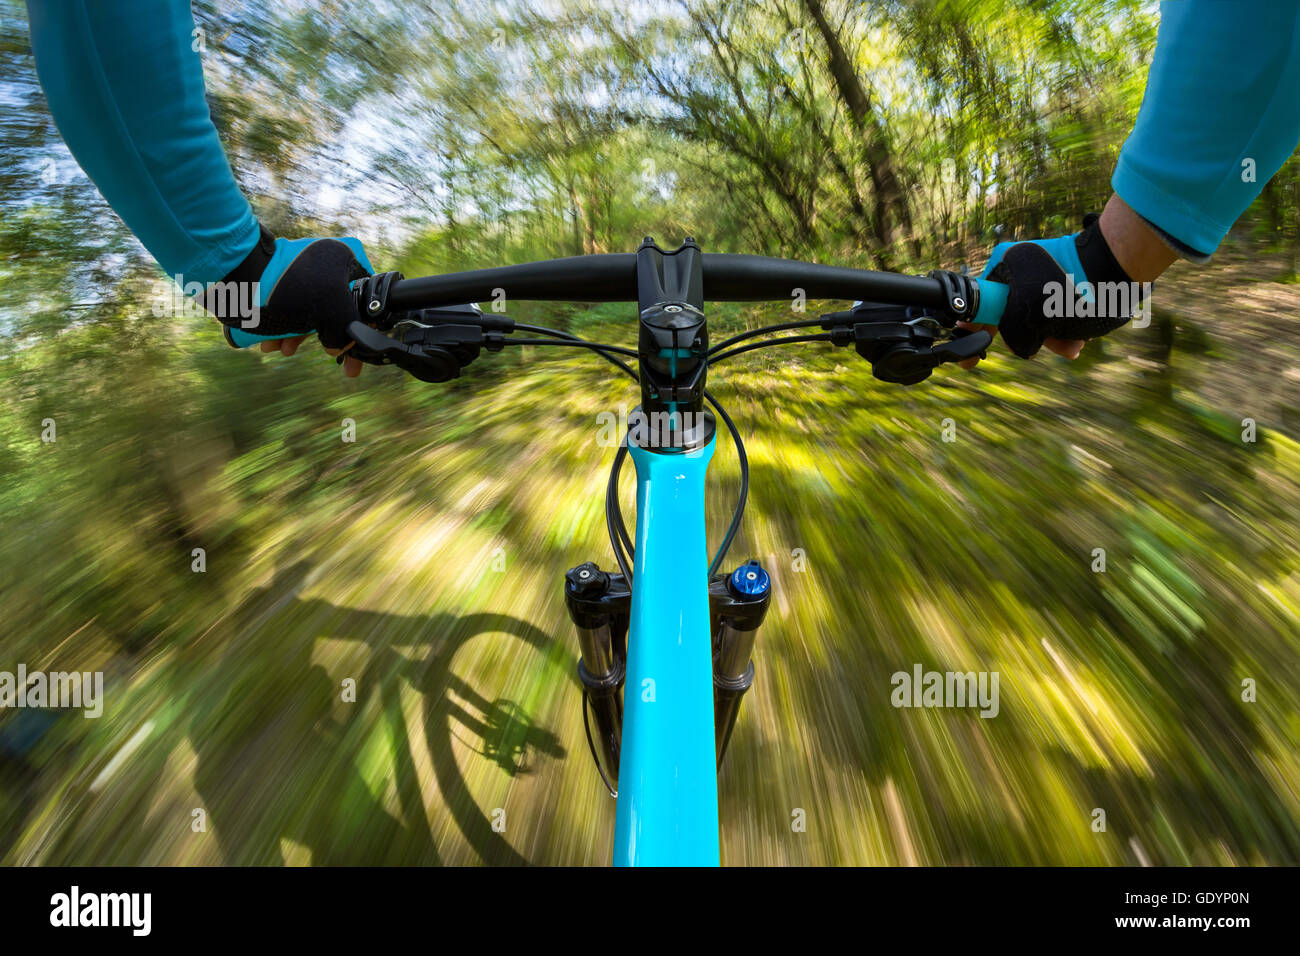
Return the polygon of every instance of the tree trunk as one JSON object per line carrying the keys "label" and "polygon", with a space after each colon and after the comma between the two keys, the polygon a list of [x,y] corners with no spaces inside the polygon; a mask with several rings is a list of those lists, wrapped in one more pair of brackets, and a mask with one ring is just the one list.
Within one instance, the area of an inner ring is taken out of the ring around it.
{"label": "tree trunk", "polygon": [[804,7],[813,19],[829,53],[829,70],[833,81],[855,127],[863,139],[863,154],[873,186],[876,207],[875,228],[878,241],[886,248],[900,240],[904,241],[912,255],[919,260],[921,255],[920,242],[914,234],[909,205],[898,176],[887,132],[875,111],[868,92],[861,82],[839,36],[827,18],[822,0],[803,0]]}
{"label": "tree trunk", "polygon": [[569,201],[573,246],[573,255],[582,255],[584,251],[581,203],[578,194],[573,178],[569,176],[567,183],[567,188]]}

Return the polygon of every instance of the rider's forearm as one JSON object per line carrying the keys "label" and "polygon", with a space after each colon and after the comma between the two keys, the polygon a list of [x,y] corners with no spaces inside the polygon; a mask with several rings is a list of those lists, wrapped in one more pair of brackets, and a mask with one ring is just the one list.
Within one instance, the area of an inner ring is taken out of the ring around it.
{"label": "rider's forearm", "polygon": [[210,117],[189,0],[134,0],[130,3],[83,0],[28,0],[31,40],[40,79],[55,123],[76,159],[115,210],[169,275],[181,274],[186,282],[211,282],[223,278],[248,255],[258,241],[259,224],[236,183]]}
{"label": "rider's forearm", "polygon": [[1204,262],[1298,144],[1300,127],[1300,0],[1273,0],[1269,3],[1241,4],[1201,0],[1162,2],[1158,41],[1136,127],[1124,145],[1111,184],[1129,207],[1154,226],[1177,252],[1191,259]]}
{"label": "rider's forearm", "polygon": [[1117,195],[1112,195],[1101,215],[1098,225],[1112,254],[1129,279],[1139,283],[1154,282],[1178,257],[1171,247],[1166,243],[1149,223],[1136,213]]}

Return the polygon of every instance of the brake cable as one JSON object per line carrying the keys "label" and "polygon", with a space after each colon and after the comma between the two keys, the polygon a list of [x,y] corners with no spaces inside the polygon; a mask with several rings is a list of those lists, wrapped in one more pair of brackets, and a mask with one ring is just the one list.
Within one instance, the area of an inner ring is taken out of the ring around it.
{"label": "brake cable", "polygon": [[[853,345],[858,353],[869,361],[874,377],[888,382],[909,385],[923,381],[940,365],[983,356],[993,337],[987,330],[956,326],[960,318],[947,313],[935,315],[932,311],[900,306],[858,302],[851,310],[825,314],[816,322],[787,323],[750,331],[727,340],[717,348],[770,332],[818,325],[828,331],[818,334],[784,336],[729,348],[716,354],[710,349],[710,362],[717,362],[749,351],[774,345],[826,341],[838,347]],[[966,298],[958,295],[954,301],[966,304]]]}
{"label": "brake cable", "polygon": [[618,792],[611,784],[597,754],[595,745],[590,730],[588,713],[589,709],[589,694],[584,686],[583,691],[583,717],[584,729],[590,752],[602,781],[611,797],[617,798]]}
{"label": "brake cable", "polygon": [[819,334],[788,336],[772,339],[733,348],[711,357],[710,362],[718,362],[742,353],[769,346],[791,343],[826,341],[832,341],[835,337],[833,333],[817,333]]}
{"label": "brake cable", "polygon": [[630,586],[633,579],[629,563],[634,555],[634,547],[628,535],[618,498],[618,481],[623,461],[628,453],[625,436],[621,441],[613,462],[606,491],[606,523],[611,545],[621,572]]}
{"label": "brake cable", "polygon": [[[708,577],[710,581],[725,558],[741,524],[747,500],[749,484],[749,464],[742,437],[732,418],[709,391],[705,389],[704,396],[726,425],[737,451],[740,473],[740,489],[730,525],[709,566]],[[620,568],[628,582],[632,580],[629,563],[636,553],[627,531],[618,499],[618,479],[628,451],[625,438],[620,444],[612,465],[606,495],[606,521],[611,544]]]}
{"label": "brake cable", "polygon": [[501,345],[536,346],[568,346],[583,347],[602,354],[615,353],[627,355],[635,357],[639,354],[635,350],[623,347],[591,342],[575,338],[571,339],[553,338],[523,339],[515,339],[505,338],[500,343]]}
{"label": "brake cable", "polygon": [[796,321],[766,326],[736,334],[711,346],[708,352],[710,359],[717,353],[737,343],[763,334],[809,327],[821,327],[824,321],[821,317],[817,319]]}
{"label": "brake cable", "polygon": [[[632,580],[630,564],[635,552],[618,499],[618,481],[628,450],[625,436],[621,440],[612,465],[606,492],[606,521],[612,549],[620,569],[629,585]],[[738,500],[727,532],[709,567],[708,575],[711,580],[727,554],[741,523],[748,493],[749,471],[747,455],[738,429],[729,415],[707,389],[705,397],[725,423],[736,447],[740,464],[741,482]],[[634,350],[587,343],[594,351],[638,381],[639,377],[633,369],[610,353],[637,355]],[[577,344],[586,342],[573,334],[547,328],[516,323],[516,330],[550,336],[562,342]],[[795,327],[803,327],[808,323],[798,323]],[[526,344],[520,340],[512,340],[519,344]]]}
{"label": "brake cable", "polygon": [[[617,355],[639,357],[637,350],[615,345],[591,342],[570,333],[539,326],[511,323],[510,328],[487,330],[467,314],[460,329],[477,328],[482,344],[492,351],[498,351],[505,345],[568,346],[588,349],[613,364],[632,378],[639,381],[639,375]],[[632,578],[630,564],[635,552],[618,500],[618,479],[628,450],[624,436],[615,457],[606,496],[607,528],[619,567],[630,585]],[[729,415],[709,391],[705,390],[704,396],[726,425],[737,450],[741,480],[739,494],[730,525],[708,569],[708,578],[712,578],[725,558],[741,524],[748,493],[749,473],[747,455],[738,429]],[[420,378],[422,362],[434,358],[419,345],[400,343],[358,323],[352,323],[357,327],[349,330],[366,348],[368,355],[400,366]],[[508,331],[521,331],[547,337],[527,339],[507,338]],[[723,353],[719,358],[775,342],[764,342]],[[764,329],[742,334],[741,339],[773,329]],[[454,350],[456,341],[444,337],[445,344]],[[458,371],[440,370],[439,375],[454,376]],[[466,364],[473,356],[455,357]],[[809,323],[796,323],[788,327],[804,327]]]}
{"label": "brake cable", "polygon": [[[637,373],[628,365],[610,354],[615,351],[625,354],[638,355],[634,350],[613,346],[601,345],[593,350],[629,375],[635,380],[639,380]],[[549,328],[519,323],[515,323],[515,330],[548,336],[558,339],[576,342],[586,341],[573,334]]]}
{"label": "brake cable", "polygon": [[708,575],[710,581],[724,559],[732,543],[740,525],[747,499],[749,482],[749,471],[748,460],[743,441],[736,426],[729,415],[707,389],[704,396],[724,421],[733,439],[739,459],[741,481],[737,505],[734,510],[731,524],[709,568]]}

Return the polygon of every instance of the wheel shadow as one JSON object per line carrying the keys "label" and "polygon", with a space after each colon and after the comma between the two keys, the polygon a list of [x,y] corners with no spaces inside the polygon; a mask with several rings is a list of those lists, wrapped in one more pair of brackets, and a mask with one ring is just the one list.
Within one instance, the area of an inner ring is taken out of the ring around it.
{"label": "wheel shadow", "polygon": [[[527,864],[476,802],[453,749],[457,741],[512,776],[530,772],[536,759],[566,757],[559,739],[512,699],[489,700],[451,670],[458,651],[480,635],[505,633],[544,654],[555,638],[528,622],[506,614],[408,616],[343,608],[320,599],[300,597],[312,569],[303,561],[281,571],[269,585],[250,594],[230,619],[220,659],[203,678],[192,711],[188,735],[197,757],[195,783],[227,864],[275,865],[308,852],[317,865],[436,865],[442,862],[417,767],[426,764],[453,823],[483,863]],[[356,707],[375,694],[381,716],[376,726],[359,727],[339,714],[340,686],[312,657],[319,637],[330,637],[336,650],[362,644],[370,650],[356,682]],[[402,701],[411,691],[419,695],[423,732],[413,736]]]}

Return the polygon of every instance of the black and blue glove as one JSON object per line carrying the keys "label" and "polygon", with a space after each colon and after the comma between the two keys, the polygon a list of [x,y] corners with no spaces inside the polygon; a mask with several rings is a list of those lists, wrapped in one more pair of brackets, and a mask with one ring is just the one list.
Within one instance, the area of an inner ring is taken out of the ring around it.
{"label": "black and blue glove", "polygon": [[224,324],[227,341],[239,349],[258,342],[316,333],[324,347],[339,351],[352,341],[345,330],[358,316],[351,283],[374,272],[360,241],[354,238],[310,238],[291,240],[276,238],[263,226],[260,239],[247,258],[220,282],[210,286],[204,297],[204,306]]}
{"label": "black and blue glove", "polygon": [[1002,243],[996,246],[981,277],[1009,285],[1007,303],[998,327],[1009,348],[1020,358],[1034,357],[1047,339],[1086,340],[1104,336],[1130,321],[1142,300],[1142,287],[1131,280],[1115,258],[1100,230],[1097,213],[1086,215],[1081,232],[1052,239]]}

